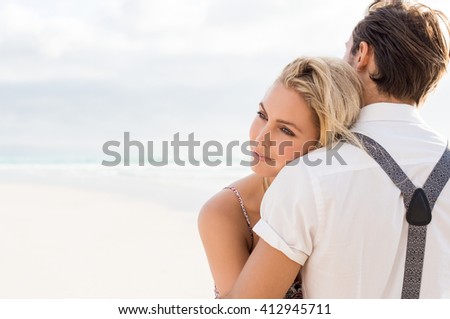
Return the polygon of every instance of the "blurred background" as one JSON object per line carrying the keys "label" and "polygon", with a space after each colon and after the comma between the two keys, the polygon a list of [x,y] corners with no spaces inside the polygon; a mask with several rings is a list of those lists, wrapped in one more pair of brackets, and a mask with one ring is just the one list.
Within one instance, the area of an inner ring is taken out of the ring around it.
{"label": "blurred background", "polygon": [[[171,141],[177,132],[184,141],[191,132],[199,142],[213,140],[225,143],[247,140],[247,132],[262,97],[277,75],[288,62],[301,55],[343,57],[346,42],[354,26],[363,16],[370,1],[247,0],[243,1],[203,0],[184,1],[178,0],[66,0],[62,1],[0,0],[0,298],[213,298],[213,285],[196,228],[196,217],[201,206],[209,197],[234,180],[250,173],[249,168],[238,165],[242,155],[237,148],[232,166],[177,166],[172,163],[164,167],[140,166],[135,163],[129,167],[103,167],[101,161],[112,159],[103,153],[102,145],[109,140],[123,141],[124,132],[130,132],[131,139],[143,142],[153,141],[157,153],[163,141]],[[450,80],[447,74],[421,111],[430,125],[450,139],[449,117]],[[450,2],[442,0],[422,0],[427,4],[450,15]]]}

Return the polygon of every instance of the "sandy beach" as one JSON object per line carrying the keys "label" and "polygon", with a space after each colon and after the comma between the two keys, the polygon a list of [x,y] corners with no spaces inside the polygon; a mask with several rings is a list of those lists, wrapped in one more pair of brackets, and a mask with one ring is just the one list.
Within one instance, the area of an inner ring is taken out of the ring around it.
{"label": "sandy beach", "polygon": [[0,298],[213,298],[213,284],[197,230],[196,222],[198,210],[210,195],[236,177],[235,175],[216,176],[206,173],[193,179],[187,174],[182,175],[178,172],[156,174],[140,171],[131,174],[125,170],[117,171],[80,168],[36,168],[4,167],[0,171],[0,192],[1,196],[0,221]]}

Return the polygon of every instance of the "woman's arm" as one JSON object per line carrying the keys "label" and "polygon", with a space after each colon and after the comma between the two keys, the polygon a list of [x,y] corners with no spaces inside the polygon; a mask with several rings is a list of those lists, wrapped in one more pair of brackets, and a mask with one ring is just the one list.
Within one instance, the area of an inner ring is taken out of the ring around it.
{"label": "woman's arm", "polygon": [[199,215],[198,224],[200,234],[215,284],[220,296],[226,295],[230,292],[246,262],[249,256],[249,245],[248,241],[249,235],[247,225],[241,209],[235,196],[231,191],[223,190],[208,201],[202,208]]}
{"label": "woman's arm", "polygon": [[271,246],[262,239],[260,239],[237,280],[234,286],[228,294],[223,294],[221,298],[242,299],[254,299],[258,298],[267,299],[280,299],[284,297],[286,292],[301,268],[301,265],[290,259],[280,251]]}

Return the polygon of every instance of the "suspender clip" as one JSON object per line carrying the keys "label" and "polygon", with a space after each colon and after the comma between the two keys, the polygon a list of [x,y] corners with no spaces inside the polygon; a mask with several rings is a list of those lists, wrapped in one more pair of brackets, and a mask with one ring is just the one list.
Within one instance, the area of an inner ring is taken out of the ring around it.
{"label": "suspender clip", "polygon": [[408,209],[406,213],[406,219],[410,225],[417,226],[423,226],[428,225],[431,221],[432,217],[431,210],[426,194],[422,188],[417,188],[414,192],[409,205]]}

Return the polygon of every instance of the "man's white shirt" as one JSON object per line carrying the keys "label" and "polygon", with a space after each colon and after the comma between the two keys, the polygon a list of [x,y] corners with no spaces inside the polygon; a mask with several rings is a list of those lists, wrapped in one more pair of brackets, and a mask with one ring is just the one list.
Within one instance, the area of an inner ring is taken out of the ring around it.
{"label": "man's white shirt", "polygon": [[[292,162],[281,171],[266,193],[261,206],[261,220],[254,226],[254,231],[268,243],[302,266],[302,279],[305,298],[400,298],[405,260],[408,225],[405,218],[405,208],[400,191],[376,162],[362,150],[350,144],[344,144],[336,151],[320,149]],[[371,137],[385,148],[417,187],[422,187],[434,167],[442,155],[447,144],[447,140],[427,126],[413,106],[401,104],[378,103],[364,107],[353,130]],[[450,298],[450,181],[438,198],[432,212],[432,221],[428,226],[421,292],[421,298]]]}

